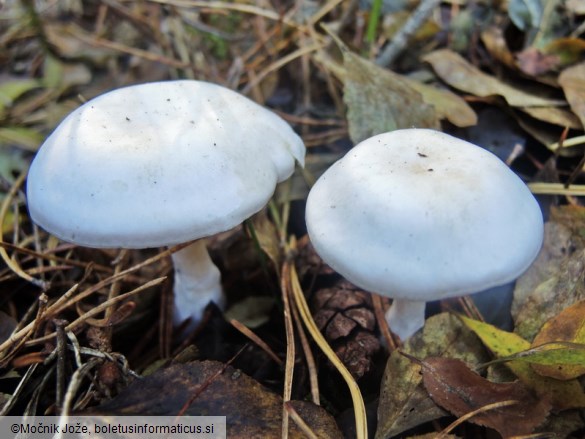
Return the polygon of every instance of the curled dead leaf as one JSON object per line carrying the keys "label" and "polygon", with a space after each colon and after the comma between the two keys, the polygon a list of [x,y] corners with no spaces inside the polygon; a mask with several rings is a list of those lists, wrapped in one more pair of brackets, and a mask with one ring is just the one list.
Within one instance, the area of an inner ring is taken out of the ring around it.
{"label": "curled dead leaf", "polygon": [[545,106],[555,106],[564,105],[565,101],[544,98],[524,91],[502,81],[483,72],[471,64],[460,55],[448,49],[441,49],[430,53],[422,58],[431,64],[438,76],[451,86],[458,89],[480,97],[487,97],[497,95],[502,96],[511,106],[518,107]]}

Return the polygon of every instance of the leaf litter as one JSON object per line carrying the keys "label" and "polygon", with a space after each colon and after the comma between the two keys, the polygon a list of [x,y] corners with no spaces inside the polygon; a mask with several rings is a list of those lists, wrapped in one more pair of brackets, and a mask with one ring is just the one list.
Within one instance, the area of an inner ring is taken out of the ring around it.
{"label": "leaf litter", "polygon": [[[118,405],[132,411],[170,401],[177,408],[179,388],[157,393],[153,390],[177,379],[191,392],[199,381],[188,373],[195,371],[219,381],[220,391],[214,398],[200,393],[193,407],[229,403],[235,392],[252,389],[251,411],[266,403],[264,414],[229,406],[242,420],[232,426],[234,438],[253,434],[255,421],[268,420],[270,436],[280,436],[285,417],[301,419],[323,437],[353,436],[351,430],[340,432],[333,417],[351,409],[346,384],[330,368],[323,377],[323,361],[311,362],[307,340],[289,362],[295,369],[285,371],[258,345],[261,341],[277,359],[291,352],[283,330],[281,286],[289,289],[285,266],[299,249],[289,241],[291,230],[301,237],[305,231],[290,226],[303,222],[294,204],[303,201],[312,182],[331,162],[364,137],[398,127],[432,127],[461,133],[477,123],[476,112],[489,108],[516,122],[525,137],[519,159],[510,162],[526,179],[553,159],[556,183],[581,183],[580,148],[552,148],[560,143],[575,144],[583,133],[582,34],[585,11],[579,2],[507,2],[485,15],[484,2],[436,2],[407,47],[387,69],[377,65],[377,59],[406,18],[418,14],[413,2],[398,2],[382,12],[375,38],[363,40],[364,24],[374,16],[368,2],[327,2],[302,6],[222,2],[69,2],[38,10],[32,2],[10,3],[0,27],[0,156],[6,207],[3,220],[5,268],[0,272],[4,303],[0,321],[6,328],[2,344],[2,413],[58,413]],[[211,241],[212,254],[222,265],[234,315],[254,328],[255,338],[247,338],[227,324],[218,308],[209,307],[204,325],[181,343],[174,337],[168,311],[172,300],[167,251],[131,252],[126,262],[115,262],[117,252],[85,249],[63,244],[30,227],[21,190],[10,185],[26,171],[26,163],[52,128],[81,102],[119,85],[180,77],[211,80],[235,88],[276,109],[300,131],[310,149],[308,170],[294,175],[292,187],[282,186],[271,211],[252,220],[253,227]],[[563,195],[553,203],[566,205],[552,210],[543,254],[518,282],[513,306],[514,333],[440,313],[428,319],[425,329],[401,348],[426,364],[428,389],[423,368],[396,352],[381,352],[367,359],[367,371],[351,389],[372,404],[379,398],[376,438],[420,433],[444,426],[444,416],[460,416],[456,434],[477,438],[476,421],[505,435],[537,429],[566,436],[583,426],[575,410],[583,407],[583,390],[578,381],[582,356],[583,238],[581,199]],[[305,293],[334,273],[304,258],[305,245],[297,262]],[[371,313],[340,307],[342,314],[372,330]],[[463,408],[445,403],[446,394],[473,396]],[[495,358],[504,362],[488,366],[488,381],[470,370]],[[503,422],[502,414],[528,414],[519,422]],[[330,44],[332,33],[342,51],[343,63],[337,61],[338,51]],[[526,403],[496,407],[525,394]],[[486,399],[477,398],[469,383],[485,391]],[[302,401],[309,394],[327,410]],[[65,365],[69,373],[57,379],[55,368]],[[232,389],[228,384],[235,374],[243,379]],[[291,420],[290,435],[301,434]],[[553,410],[546,418],[545,402],[549,401]],[[51,285],[41,292],[36,285]]]}

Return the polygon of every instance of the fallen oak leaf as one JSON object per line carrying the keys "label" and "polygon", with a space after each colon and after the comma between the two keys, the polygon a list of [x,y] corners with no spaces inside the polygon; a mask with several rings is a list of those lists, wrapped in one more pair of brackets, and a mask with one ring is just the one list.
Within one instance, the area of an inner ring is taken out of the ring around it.
{"label": "fallen oak leaf", "polygon": [[[519,382],[505,383],[492,383],[471,370],[463,361],[449,358],[431,357],[421,361],[405,353],[412,361],[419,362],[422,368],[423,382],[432,399],[439,405],[458,417],[465,416],[472,412],[476,412],[474,416],[469,419],[470,422],[497,430],[504,438],[513,436],[529,434],[537,427],[543,423],[550,412],[551,404],[546,398],[538,398]],[[522,404],[513,404],[509,401],[520,401]],[[493,405],[490,410],[486,410],[487,405]]]}

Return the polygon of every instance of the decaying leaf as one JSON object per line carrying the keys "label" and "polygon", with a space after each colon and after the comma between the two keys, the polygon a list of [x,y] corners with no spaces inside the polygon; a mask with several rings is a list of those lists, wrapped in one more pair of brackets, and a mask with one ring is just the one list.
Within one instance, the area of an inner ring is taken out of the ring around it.
{"label": "decaying leaf", "polygon": [[450,122],[459,127],[468,127],[477,124],[477,116],[473,109],[466,103],[464,99],[457,95],[446,89],[442,89],[416,81],[408,77],[404,77],[407,84],[420,93],[424,101],[432,105],[438,117],[442,119],[446,119]]}
{"label": "decaying leaf", "polygon": [[543,52],[550,54],[554,54],[558,56],[560,61],[560,66],[566,66],[582,60],[585,53],[585,40],[580,38],[570,37],[556,38],[550,42],[543,48]]}
{"label": "decaying leaf", "polygon": [[566,103],[563,101],[543,98],[523,91],[501,81],[481,71],[471,64],[458,54],[448,49],[441,49],[424,56],[423,59],[431,64],[436,73],[447,83],[455,88],[480,97],[487,97],[495,95],[499,95],[505,98],[509,105],[516,107],[547,106],[558,106]]}
{"label": "decaying leaf", "polygon": [[[542,346],[545,359],[549,359],[552,364],[533,364],[533,368],[538,374],[564,380],[575,378],[585,373],[585,299],[563,310],[556,316],[546,322],[531,344],[533,348],[549,343],[549,346]],[[559,341],[571,342],[571,345],[557,345]]]}
{"label": "decaying leaf", "polygon": [[566,69],[559,75],[559,82],[563,89],[566,97],[573,111],[580,119],[582,124],[585,126],[585,62],[581,62],[581,63]]}
{"label": "decaying leaf", "polygon": [[275,305],[275,298],[266,296],[247,296],[230,307],[224,314],[225,319],[228,320],[234,319],[249,328],[256,328],[266,323],[270,317],[270,312]]}
{"label": "decaying leaf", "polygon": [[423,383],[434,401],[439,405],[458,417],[463,416],[492,404],[516,401],[516,404],[479,412],[469,419],[470,422],[495,429],[504,437],[508,437],[530,433],[545,420],[550,410],[550,403],[544,398],[538,398],[520,383],[492,383],[469,369],[467,365],[460,360],[448,358],[432,357],[422,361]]}
{"label": "decaying leaf", "polygon": [[424,102],[420,93],[412,88],[405,80],[398,75],[388,70],[382,68],[354,54],[344,46],[340,46],[344,59],[344,101],[348,108],[347,115],[350,137],[356,143],[378,134],[398,129],[414,127],[423,128],[439,128],[438,118],[432,106]]}
{"label": "decaying leaf", "polygon": [[268,217],[266,210],[263,210],[254,215],[250,224],[254,239],[271,261],[276,269],[279,270],[281,263],[280,258],[281,260],[282,253],[278,237],[278,233],[274,224]]}
{"label": "decaying leaf", "polygon": [[518,66],[520,70],[528,75],[535,76],[542,75],[558,67],[560,63],[560,57],[554,53],[544,53],[535,47],[528,47],[516,55],[518,62]]}
{"label": "decaying leaf", "polygon": [[[529,363],[523,361],[515,360],[504,363],[527,387],[534,391],[542,398],[550,400],[553,410],[558,411],[573,408],[585,407],[585,395],[578,380],[561,381],[538,375],[532,369]],[[498,357],[508,357],[519,352],[530,349],[530,343],[516,334],[501,330],[489,324],[461,316],[462,321],[479,336],[483,343]]]}
{"label": "decaying leaf", "polygon": [[551,218],[545,225],[545,233],[543,247],[537,259],[524,275],[517,279],[512,307],[516,333],[526,340],[532,340],[545,322],[559,313],[565,308],[585,298],[585,208],[574,206],[551,209]]}
{"label": "decaying leaf", "polygon": [[[83,414],[116,415],[124,416],[141,415],[177,416],[187,406],[183,414],[194,416],[227,416],[227,436],[231,438],[255,438],[280,437],[283,402],[280,396],[269,391],[254,380],[235,368],[213,361],[197,361],[189,363],[172,365],[140,380],[134,381],[115,398]],[[324,409],[311,403],[302,401],[293,401],[293,407],[318,437],[337,439],[342,436],[333,418]],[[304,434],[291,422],[288,436],[294,438],[305,438]]]}
{"label": "decaying leaf", "polygon": [[482,41],[493,58],[501,62],[510,68],[514,68],[516,65],[514,57],[507,45],[504,34],[504,30],[498,26],[489,26],[481,32],[481,37]]}
{"label": "decaying leaf", "polygon": [[[376,439],[390,438],[418,425],[446,416],[447,412],[436,405],[431,399],[422,384],[421,366],[411,361],[395,350],[388,360],[381,386],[380,399],[378,409],[378,428],[376,434]],[[460,322],[458,318],[448,313],[443,313],[431,317],[426,321],[424,329],[408,340],[402,349],[405,353],[421,358],[432,356],[445,356],[460,359],[470,364],[476,365],[487,361],[486,353],[476,336]]]}
{"label": "decaying leaf", "polygon": [[314,58],[325,65],[344,82],[344,100],[348,108],[348,119],[350,136],[355,143],[377,134],[397,129],[414,127],[425,128],[439,128],[439,118],[447,119],[456,126],[463,127],[475,125],[477,117],[474,111],[461,97],[447,90],[425,84],[385,69],[351,52],[341,41],[331,34],[343,54],[344,64],[340,66],[323,53],[317,53]]}

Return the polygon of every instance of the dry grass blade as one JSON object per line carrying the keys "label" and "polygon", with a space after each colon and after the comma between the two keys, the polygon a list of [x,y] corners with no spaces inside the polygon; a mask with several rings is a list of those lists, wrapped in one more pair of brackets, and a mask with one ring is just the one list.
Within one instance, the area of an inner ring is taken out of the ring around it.
{"label": "dry grass blade", "polygon": [[[289,293],[291,266],[290,261],[284,261],[281,275],[281,287],[284,310],[284,318],[287,344],[286,355],[285,378],[284,382],[283,399],[284,405],[291,399],[295,357],[295,345],[291,309],[289,298]],[[282,424],[282,438],[286,439],[288,436],[289,415],[283,404],[282,415],[283,415]]]}
{"label": "dry grass blade", "polygon": [[258,346],[268,354],[280,367],[283,363],[282,361],[266,343],[255,334],[255,333],[240,322],[232,318],[229,323]]}
{"label": "dry grass blade", "polygon": [[186,68],[190,67],[190,64],[185,62],[163,56],[144,50],[131,47],[112,41],[97,37],[93,37],[78,33],[74,36],[88,45],[102,47],[114,50],[151,61],[165,64],[177,68]]}
{"label": "dry grass blade", "polygon": [[[35,320],[31,322],[19,330],[10,335],[11,336],[0,345],[0,359],[7,357],[7,350],[27,337],[33,330],[38,323],[36,318]],[[53,304],[46,309],[44,315],[47,316],[56,314],[54,311],[60,307],[65,302],[77,291],[79,284],[75,284],[62,296]]]}
{"label": "dry grass blade", "polygon": [[302,318],[312,337],[327,357],[333,364],[345,380],[349,388],[354,406],[354,410],[356,427],[356,435],[357,439],[366,439],[368,436],[367,422],[365,406],[359,387],[350,373],[330,347],[317,327],[311,315],[307,304],[297,275],[295,265],[290,267],[291,288],[298,308]]}
{"label": "dry grass blade", "polygon": [[[571,147],[580,145],[585,144],[585,135],[583,136],[579,136],[568,139],[563,140],[562,143],[562,147]],[[556,142],[549,145],[548,148],[553,151],[557,150],[561,147],[561,143],[560,142]]]}
{"label": "dry grass blade", "polygon": [[441,432],[437,435],[435,439],[442,439],[448,435],[452,430],[464,422],[477,415],[484,412],[517,404],[520,402],[512,399],[508,401],[502,401],[486,405],[466,414],[467,415],[462,416],[448,426]]}
{"label": "dry grass blade", "polygon": [[311,389],[312,402],[317,405],[320,405],[320,399],[317,368],[309,343],[304,330],[302,326],[302,322],[293,296],[292,298],[293,302],[291,307],[294,319],[297,329],[307,364],[307,366],[309,373],[309,378]]}
{"label": "dry grass blade", "polygon": [[25,388],[25,386],[31,378],[35,372],[38,364],[33,364],[27,370],[24,375],[19,382],[16,388],[12,392],[8,399],[4,404],[0,412],[0,416],[6,416],[19,399],[21,395]]}
{"label": "dry grass blade", "polygon": [[[40,279],[36,279],[31,276],[22,270],[15,260],[9,256],[4,247],[0,247],[0,255],[8,267],[16,274],[20,277],[37,286],[44,290],[48,285]],[[4,225],[4,221],[9,208],[14,198],[25,180],[27,174],[26,172],[22,172],[11,187],[0,208],[0,224]],[[0,237],[0,242],[4,241],[3,240],[4,231],[2,230]]]}
{"label": "dry grass blade", "polygon": [[316,44],[301,48],[279,59],[270,65],[255,76],[247,85],[242,91],[243,94],[246,94],[250,92],[250,90],[260,83],[263,79],[271,73],[281,68],[292,61],[298,58],[321,49],[325,46],[322,44]]}
{"label": "dry grass blade", "polygon": [[[87,269],[91,264],[92,270],[109,274],[113,274],[113,269],[109,267],[93,263],[94,262],[87,262],[61,257],[48,253],[40,253],[30,249],[5,242],[0,242],[0,247],[5,249],[17,251],[18,252],[30,256],[51,261],[62,263],[66,266],[72,266]],[[43,272],[39,269],[35,269],[36,272]],[[51,267],[52,270],[55,270],[55,267]]]}
{"label": "dry grass blade", "polygon": [[303,29],[304,27],[290,18],[282,15],[274,11],[258,7],[258,6],[236,3],[230,3],[219,1],[177,0],[147,0],[150,2],[159,4],[170,5],[178,7],[191,8],[195,8],[214,9],[222,11],[228,10],[245,13],[252,15],[256,15],[276,21],[280,21],[289,26]]}
{"label": "dry grass blade", "polygon": [[[75,285],[62,296],[54,303],[45,310],[44,317],[48,318],[57,314],[67,308],[73,305],[104,287],[113,283],[144,267],[154,263],[191,244],[190,242],[177,245],[167,249],[152,257],[99,282],[76,296],[72,298],[73,294],[78,290],[79,284]],[[25,338],[30,334],[34,327],[36,320],[35,320],[13,334],[0,345],[0,359],[7,357],[7,349],[15,345],[16,343]]]}
{"label": "dry grass blade", "polygon": [[309,22],[313,26],[325,16],[333,10],[340,4],[344,1],[342,0],[329,0],[310,18]]}
{"label": "dry grass blade", "polygon": [[285,402],[284,407],[289,415],[297,425],[309,439],[318,439],[318,436],[314,433],[306,422],[305,422],[294,408],[290,402]]}
{"label": "dry grass blade", "polygon": [[[112,298],[97,306],[91,309],[66,326],[65,331],[71,331],[84,322],[89,318],[102,312],[109,308],[111,306],[147,289],[158,285],[167,279],[165,276],[153,280],[131,291]],[[44,342],[56,336],[56,332],[51,333],[43,336],[26,342],[25,345],[29,346]]]}
{"label": "dry grass blade", "polygon": [[533,194],[542,195],[557,195],[580,196],[585,196],[585,185],[571,185],[567,187],[561,183],[552,183],[536,182],[534,183],[528,183],[529,188]]}

